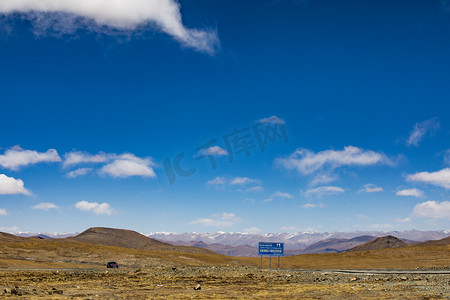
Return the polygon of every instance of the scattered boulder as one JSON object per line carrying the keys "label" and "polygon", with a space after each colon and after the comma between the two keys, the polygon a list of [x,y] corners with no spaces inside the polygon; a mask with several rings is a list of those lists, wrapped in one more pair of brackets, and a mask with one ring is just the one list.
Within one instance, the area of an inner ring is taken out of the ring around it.
{"label": "scattered boulder", "polygon": [[13,295],[22,296],[23,294],[22,290],[21,290],[17,288],[13,288],[12,290],[11,288],[11,294]]}
{"label": "scattered boulder", "polygon": [[63,291],[61,290],[55,289],[57,288],[51,288],[53,289],[48,292],[50,294],[58,294],[62,295],[63,293]]}
{"label": "scattered boulder", "polygon": [[201,286],[199,283],[195,288],[194,286],[194,290],[201,290]]}

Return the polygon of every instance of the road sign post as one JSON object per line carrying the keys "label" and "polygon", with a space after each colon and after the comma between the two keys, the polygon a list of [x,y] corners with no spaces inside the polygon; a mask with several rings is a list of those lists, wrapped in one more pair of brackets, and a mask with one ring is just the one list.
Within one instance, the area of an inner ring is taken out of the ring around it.
{"label": "road sign post", "polygon": [[261,270],[262,268],[262,259],[264,255],[269,256],[269,269],[271,269],[271,257],[274,256],[278,256],[278,270],[280,267],[280,257],[284,255],[284,243],[261,242],[260,243],[259,241],[258,249],[258,253],[261,257]]}

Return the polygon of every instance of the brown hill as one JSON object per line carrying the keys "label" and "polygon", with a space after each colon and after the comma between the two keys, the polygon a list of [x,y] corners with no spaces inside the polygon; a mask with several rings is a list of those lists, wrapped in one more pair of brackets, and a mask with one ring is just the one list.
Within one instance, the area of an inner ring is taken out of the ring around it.
{"label": "brown hill", "polygon": [[35,236],[27,237],[17,236],[12,234],[1,232],[0,233],[0,242],[21,242],[34,240],[39,238]]}
{"label": "brown hill", "polygon": [[[281,258],[281,264],[282,268],[303,269],[426,269],[437,268],[448,269],[450,258],[450,245],[430,246],[411,246],[367,251],[356,251],[337,253],[311,254],[305,254]],[[259,266],[260,262],[260,258],[239,258],[242,261],[255,266]],[[269,262],[269,258],[263,258],[263,266],[268,268]],[[272,259],[272,268],[274,264]]]}
{"label": "brown hill", "polygon": [[2,232],[0,232],[0,242],[14,242],[25,241],[28,239],[26,238]]}
{"label": "brown hill", "polygon": [[360,236],[350,239],[338,239],[334,238],[322,240],[307,247],[303,249],[302,254],[325,253],[336,253],[343,252],[360,245],[370,241],[376,237],[370,236]]}
{"label": "brown hill", "polygon": [[134,231],[129,230],[98,227],[92,227],[76,236],[67,238],[69,240],[73,240],[84,243],[120,247],[143,250],[160,251],[168,251],[190,253],[211,254],[215,254],[214,252],[206,249],[193,247],[181,246],[176,246],[155,240],[147,237]]}
{"label": "brown hill", "polygon": [[[143,250],[122,247],[108,246],[96,244],[84,243],[71,239],[39,239],[35,238],[17,242],[0,242],[0,268],[73,268],[77,267],[82,268],[98,267],[105,268],[105,264],[109,261],[116,261],[120,267],[136,267],[141,268],[145,267],[158,266],[206,265],[211,264],[217,265],[226,264],[235,264],[234,258],[221,255],[216,253],[212,254],[208,253],[190,253],[181,247],[184,252]],[[203,249],[198,249],[201,251],[208,251]]]}
{"label": "brown hill", "polygon": [[420,246],[433,246],[446,245],[450,245],[450,236],[440,240],[434,240],[421,243],[415,245]]}
{"label": "brown hill", "polygon": [[393,236],[389,235],[388,236],[380,237],[368,242],[350,249],[347,251],[362,251],[375,250],[393,248],[403,247],[408,246],[408,244],[401,240]]}

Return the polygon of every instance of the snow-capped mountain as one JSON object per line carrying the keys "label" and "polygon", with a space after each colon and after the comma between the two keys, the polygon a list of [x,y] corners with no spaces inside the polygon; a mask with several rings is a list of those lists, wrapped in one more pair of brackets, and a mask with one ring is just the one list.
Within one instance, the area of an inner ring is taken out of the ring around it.
{"label": "snow-capped mountain", "polygon": [[[230,232],[202,233],[193,232],[183,233],[157,232],[145,234],[147,237],[173,244],[193,242],[202,242],[208,244],[219,244],[233,246],[246,246],[257,247],[258,242],[284,242],[286,249],[301,249],[313,244],[322,240],[333,238],[338,239],[349,239],[361,236],[372,236],[376,237],[392,235],[398,238],[419,242],[442,239],[450,235],[450,230],[430,231],[408,230],[406,231],[365,231],[343,232],[309,232],[287,233],[269,233],[265,234]],[[60,233],[44,232],[40,233],[20,232],[16,232],[15,235],[26,236],[42,236],[45,238],[63,238],[75,235],[79,233]]]}
{"label": "snow-capped mountain", "polygon": [[36,233],[28,232],[15,232],[14,234],[18,236],[27,237],[35,236],[38,237],[45,239],[61,238],[65,238],[77,235],[78,234],[80,233],[76,232],[40,232]]}
{"label": "snow-capped mountain", "polygon": [[303,248],[321,240],[332,238],[343,239],[350,239],[355,237],[368,235],[377,237],[391,235],[404,239],[421,242],[422,241],[442,239],[450,235],[450,230],[430,231],[406,230],[408,231],[366,231],[344,232],[334,232],[330,233],[326,232],[301,232],[293,234],[291,233],[270,233],[264,234],[229,232],[205,233],[198,233],[194,232],[188,233],[175,233],[159,232],[144,234],[151,238],[170,243],[183,242],[189,242],[196,241],[208,244],[216,243],[225,245],[236,246],[241,246],[246,245],[257,248],[258,242],[284,242],[287,248],[294,249]]}

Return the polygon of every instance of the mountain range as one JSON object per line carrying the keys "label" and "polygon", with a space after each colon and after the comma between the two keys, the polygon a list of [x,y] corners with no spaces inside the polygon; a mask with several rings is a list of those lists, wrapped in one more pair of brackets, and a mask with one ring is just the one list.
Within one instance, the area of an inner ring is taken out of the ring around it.
{"label": "mountain range", "polygon": [[[407,230],[409,231],[392,231],[388,232],[374,231],[336,232],[331,233],[323,232],[301,232],[293,234],[289,233],[271,233],[265,234],[221,232],[213,233],[171,233],[159,232],[146,234],[142,235],[158,241],[176,246],[184,246],[200,248],[231,256],[257,256],[257,250],[258,242],[281,242],[285,243],[285,255],[289,256],[291,255],[321,253],[337,253],[346,251],[350,249],[371,241],[378,237],[390,235],[399,239],[406,244],[410,244],[434,240],[439,240],[450,236],[450,230],[433,231],[429,231]],[[41,233],[37,234],[25,233],[20,233],[17,235],[26,236],[35,236],[41,238],[63,238],[77,235],[73,233],[60,234],[52,233]],[[77,239],[89,240],[89,234],[93,234],[93,231],[88,234],[84,233],[78,235]],[[104,232],[104,240],[108,241],[107,233]],[[127,244],[126,240],[123,244]]]}
{"label": "mountain range", "polygon": [[[122,266],[137,268],[145,268],[153,266],[171,267],[173,272],[178,266],[199,265],[228,265],[259,266],[261,261],[259,257],[240,257],[221,255],[203,247],[217,247],[223,251],[233,251],[241,247],[241,251],[248,250],[248,246],[223,246],[196,242],[195,247],[185,246],[175,246],[149,238],[137,232],[129,230],[99,227],[93,227],[75,236],[67,238],[46,238],[45,235],[22,237],[0,232],[0,268],[94,268],[103,267],[107,261],[115,261]],[[345,269],[390,268],[448,268],[448,262],[450,258],[450,237],[432,241],[410,245],[393,236],[383,236],[357,246],[350,251],[337,253],[293,255],[282,258],[284,268],[320,269],[327,268]],[[346,240],[326,240],[310,246],[309,251],[317,251],[317,249],[330,249],[327,251],[338,251],[337,246],[346,247],[369,239],[373,236],[362,236]]]}
{"label": "mountain range", "polygon": [[257,247],[259,242],[284,242],[286,249],[302,249],[320,241],[328,239],[351,239],[363,236],[370,236],[374,238],[388,235],[392,235],[400,239],[421,242],[432,240],[438,240],[450,236],[450,230],[430,231],[409,230],[405,231],[365,231],[343,232],[309,232],[287,233],[269,233],[265,234],[245,233],[220,232],[214,233],[197,233],[193,232],[187,233],[171,233],[159,232],[144,234],[148,237],[168,243],[191,242],[203,242],[207,244],[219,244],[233,246],[244,246]]}

